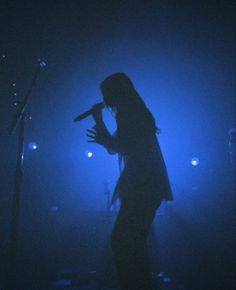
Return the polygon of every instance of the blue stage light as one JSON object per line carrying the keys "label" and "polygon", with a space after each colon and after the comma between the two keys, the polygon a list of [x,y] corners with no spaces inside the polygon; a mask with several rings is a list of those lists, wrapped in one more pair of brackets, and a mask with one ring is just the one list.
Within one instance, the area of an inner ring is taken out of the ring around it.
{"label": "blue stage light", "polygon": [[93,156],[93,152],[89,150],[88,151],[87,149],[85,153],[88,158],[92,158]]}
{"label": "blue stage light", "polygon": [[194,167],[195,166],[199,165],[199,159],[195,157],[193,159],[192,157],[191,163]]}
{"label": "blue stage light", "polygon": [[31,142],[28,144],[28,148],[31,150],[35,150],[39,147],[38,146],[36,142]]}

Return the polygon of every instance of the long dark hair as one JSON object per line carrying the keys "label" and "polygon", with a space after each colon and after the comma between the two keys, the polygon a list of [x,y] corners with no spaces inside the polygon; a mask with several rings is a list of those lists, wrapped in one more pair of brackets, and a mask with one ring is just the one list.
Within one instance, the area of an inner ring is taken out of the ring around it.
{"label": "long dark hair", "polygon": [[131,113],[138,114],[150,124],[154,129],[155,133],[159,133],[160,131],[156,124],[155,120],[153,116],[136,90],[133,84],[129,78],[125,73],[119,72],[113,74],[109,76],[102,82],[100,87],[103,95],[105,104],[109,107],[117,109],[117,115],[125,111],[129,111]]}

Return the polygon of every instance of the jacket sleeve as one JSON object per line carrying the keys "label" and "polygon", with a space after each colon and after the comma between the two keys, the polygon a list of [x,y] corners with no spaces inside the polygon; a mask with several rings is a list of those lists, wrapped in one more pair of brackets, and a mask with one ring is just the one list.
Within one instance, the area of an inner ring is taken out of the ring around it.
{"label": "jacket sleeve", "polygon": [[117,125],[117,129],[113,135],[111,135],[111,138],[109,143],[103,145],[107,148],[107,149],[109,153],[113,152],[113,154],[116,153],[123,155],[128,155],[137,149],[142,141],[141,140],[140,131],[140,127],[138,123],[131,120],[127,118],[128,119],[122,120],[123,121],[118,120]]}
{"label": "jacket sleeve", "polygon": [[118,153],[119,154],[124,155],[128,154],[129,150],[129,148],[133,146],[134,140],[134,136],[132,136],[132,134],[128,125],[123,128],[123,126],[118,126],[117,130],[112,134],[110,133],[104,123],[103,122],[98,124],[97,124],[93,127],[103,136],[103,140],[102,144],[107,150],[110,154],[114,154]]}

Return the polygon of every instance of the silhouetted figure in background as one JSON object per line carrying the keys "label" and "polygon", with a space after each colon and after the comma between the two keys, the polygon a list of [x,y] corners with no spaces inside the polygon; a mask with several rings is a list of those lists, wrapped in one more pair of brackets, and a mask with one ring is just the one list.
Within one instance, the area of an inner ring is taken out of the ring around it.
{"label": "silhouetted figure in background", "polygon": [[112,232],[111,243],[112,251],[117,271],[120,284],[122,290],[152,290],[151,271],[148,258],[147,239],[150,227],[155,216],[156,211],[163,200],[172,200],[172,194],[165,165],[156,135],[158,131],[153,116],[147,108],[128,77],[123,73],[115,73],[106,78],[101,84],[101,89],[104,99],[104,104],[115,113],[117,128],[115,134],[111,135],[108,131],[103,121],[101,107],[95,105],[93,116],[96,123],[92,130],[88,130],[87,136],[91,138],[90,142],[94,142],[103,145],[111,153],[118,153],[121,161],[123,159],[124,166],[119,179],[116,185],[112,200],[112,204],[118,197],[121,202],[121,207]]}

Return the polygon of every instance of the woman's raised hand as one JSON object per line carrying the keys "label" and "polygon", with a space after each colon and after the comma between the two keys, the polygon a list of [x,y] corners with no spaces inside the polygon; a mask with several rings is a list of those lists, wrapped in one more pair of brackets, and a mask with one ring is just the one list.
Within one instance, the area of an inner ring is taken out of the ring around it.
{"label": "woman's raised hand", "polygon": [[102,126],[95,125],[92,129],[87,129],[87,137],[92,138],[87,142],[93,143],[97,143],[103,145],[107,144],[110,141],[111,137],[108,131]]}

